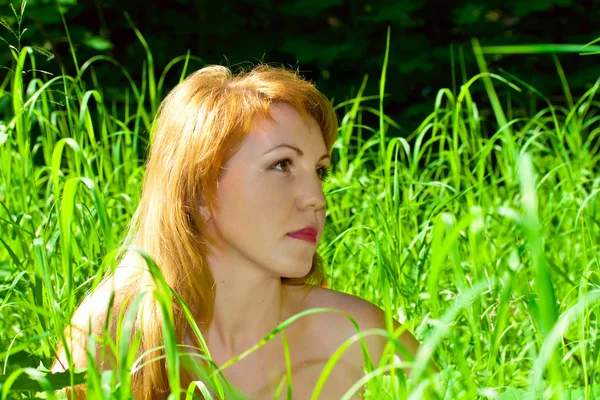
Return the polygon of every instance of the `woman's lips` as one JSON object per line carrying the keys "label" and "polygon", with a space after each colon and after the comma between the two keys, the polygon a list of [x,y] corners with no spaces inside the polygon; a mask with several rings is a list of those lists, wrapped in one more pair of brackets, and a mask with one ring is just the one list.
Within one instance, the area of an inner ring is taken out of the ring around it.
{"label": "woman's lips", "polygon": [[316,237],[317,236],[309,233],[304,233],[301,232],[297,233],[292,233],[288,234],[288,236],[301,240],[309,241],[310,242],[315,243],[317,242]]}

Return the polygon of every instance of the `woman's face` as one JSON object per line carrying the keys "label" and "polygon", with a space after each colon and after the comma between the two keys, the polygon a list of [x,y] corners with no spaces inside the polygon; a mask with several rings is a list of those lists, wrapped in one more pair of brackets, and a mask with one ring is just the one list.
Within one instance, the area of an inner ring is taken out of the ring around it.
{"label": "woman's face", "polygon": [[219,250],[218,255],[227,263],[248,265],[252,268],[259,268],[274,276],[291,278],[305,276],[310,270],[317,243],[293,238],[287,234],[312,226],[317,230],[317,242],[322,234],[325,220],[326,200],[323,191],[323,178],[330,160],[320,128],[313,118],[303,121],[294,107],[284,102],[271,106],[270,113],[274,119],[274,124],[262,117],[254,120],[239,149],[224,165],[217,192],[217,212],[209,220],[207,228],[216,241]]}

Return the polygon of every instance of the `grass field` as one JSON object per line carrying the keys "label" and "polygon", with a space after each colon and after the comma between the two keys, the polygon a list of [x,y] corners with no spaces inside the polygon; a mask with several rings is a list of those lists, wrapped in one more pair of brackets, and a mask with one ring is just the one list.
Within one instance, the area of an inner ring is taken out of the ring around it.
{"label": "grass field", "polygon": [[[326,187],[329,219],[319,248],[328,266],[331,288],[359,296],[379,305],[413,332],[423,344],[408,378],[401,372],[398,358],[365,373],[368,399],[539,399],[592,399],[600,395],[600,339],[598,328],[600,236],[599,101],[595,99],[600,80],[580,96],[571,94],[556,56],[557,76],[563,79],[566,104],[551,104],[542,94],[515,76],[489,74],[483,56],[492,50],[473,42],[481,72],[463,81],[456,90],[440,89],[432,113],[406,138],[391,136],[396,126],[383,110],[387,57],[383,63],[381,82],[380,94],[364,93],[364,84],[352,100],[335,104],[341,124],[334,152],[334,167]],[[99,375],[94,369],[53,375],[47,373],[70,316],[84,293],[98,282],[123,238],[139,198],[152,119],[167,89],[163,85],[166,74],[184,76],[202,65],[194,57],[182,56],[160,71],[155,68],[150,50],[137,32],[148,53],[142,81],[137,82],[114,60],[101,56],[78,63],[76,76],[51,76],[35,69],[37,52],[28,47],[11,48],[15,61],[2,82],[0,136],[0,321],[1,399],[65,397],[58,389],[87,381],[91,398],[130,398],[125,379],[135,361],[127,358],[128,346],[115,346],[122,368]],[[92,67],[108,62],[130,82],[122,91],[133,107],[107,104]],[[511,104],[511,97],[496,95],[499,86],[510,88],[515,97],[529,91],[536,99],[534,108],[518,108]],[[474,87],[484,87],[490,107],[476,104],[470,94]],[[167,365],[175,365],[178,353],[175,343],[167,342]],[[426,375],[424,367],[432,357],[442,371],[436,375]],[[532,46],[528,52],[560,51],[559,47]],[[176,372],[171,374],[174,392],[188,390],[178,386]],[[369,126],[362,121],[375,114],[380,123]]]}

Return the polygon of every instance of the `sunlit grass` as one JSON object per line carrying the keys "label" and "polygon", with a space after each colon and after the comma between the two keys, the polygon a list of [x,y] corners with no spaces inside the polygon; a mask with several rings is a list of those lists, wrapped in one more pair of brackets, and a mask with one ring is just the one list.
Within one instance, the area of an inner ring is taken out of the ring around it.
{"label": "sunlit grass", "polygon": [[[598,392],[599,341],[597,316],[600,248],[599,105],[595,97],[600,81],[579,97],[573,96],[562,78],[568,104],[554,105],[516,76],[488,73],[483,55],[503,49],[482,47],[473,42],[480,72],[456,90],[440,89],[434,110],[409,137],[393,137],[390,131],[397,125],[384,113],[386,55],[381,78],[380,94],[365,94],[366,78],[355,98],[336,105],[341,124],[334,150],[334,168],[327,186],[328,220],[320,248],[332,277],[329,287],[365,298],[385,309],[389,327],[393,316],[424,343],[414,362],[402,363],[399,358],[388,357],[386,365],[374,365],[348,394],[366,383],[368,399],[477,398],[565,398],[570,394],[593,399]],[[54,390],[86,382],[91,398],[130,398],[129,375],[144,363],[159,361],[148,357],[133,359],[140,338],[131,332],[135,307],[122,314],[115,338],[99,337],[120,361],[102,374],[94,368],[60,374],[46,373],[74,309],[87,290],[95,286],[112,261],[139,199],[145,154],[152,130],[151,122],[164,91],[166,73],[183,77],[203,63],[189,54],[175,59],[159,74],[141,33],[135,30],[147,54],[142,81],[137,83],[117,61],[100,55],[77,66],[77,76],[51,76],[35,70],[36,53],[29,47],[13,48],[14,64],[7,72],[7,91],[1,93],[4,116],[0,124],[0,377],[2,399],[45,393],[48,398],[61,397]],[[165,284],[157,265],[145,257],[157,284],[155,295],[164,314],[165,361],[174,393],[191,393],[197,388],[209,398],[208,386],[219,397],[236,392],[216,372],[186,388],[179,385],[179,364],[194,368],[195,355],[174,342],[171,303],[179,299]],[[130,85],[122,89],[134,106],[106,104],[101,83],[96,80],[91,65],[106,62],[116,65]],[[501,86],[515,94],[528,90],[538,96],[540,107],[533,113],[514,108],[495,91]],[[358,332],[345,346],[373,333],[389,338],[389,355],[402,350],[390,330]],[[474,86],[484,87],[492,109],[479,106],[471,95]],[[288,320],[249,352],[277,336],[292,321],[319,310],[312,310]],[[316,397],[343,348],[325,368],[312,397]],[[442,371],[432,377],[424,368],[432,358]],[[369,127],[362,121],[375,114],[380,123]],[[527,51],[545,52],[548,46],[529,46]],[[406,366],[413,371],[407,378],[401,370]],[[556,57],[557,75],[564,76]]]}

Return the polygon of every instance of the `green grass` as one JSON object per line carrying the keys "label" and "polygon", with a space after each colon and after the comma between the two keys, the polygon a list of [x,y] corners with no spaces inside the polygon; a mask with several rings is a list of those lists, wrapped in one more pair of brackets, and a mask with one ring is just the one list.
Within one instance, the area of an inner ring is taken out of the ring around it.
{"label": "green grass", "polygon": [[[598,328],[600,235],[599,102],[595,99],[600,80],[578,97],[571,93],[557,57],[552,55],[565,92],[566,104],[551,104],[540,92],[514,75],[488,73],[484,55],[492,53],[597,51],[596,47],[535,45],[487,48],[472,44],[481,71],[454,90],[440,88],[433,111],[409,137],[393,137],[389,131],[397,126],[384,111],[386,50],[381,78],[366,77],[356,97],[336,105],[341,124],[334,150],[334,168],[327,186],[328,220],[320,248],[332,277],[330,287],[367,299],[385,309],[389,328],[392,317],[398,319],[424,344],[414,362],[406,364],[391,357],[386,365],[370,367],[355,389],[367,382],[367,399],[462,399],[485,398],[518,399],[590,399],[600,396],[600,338]],[[138,202],[152,118],[166,90],[164,83],[167,72],[181,77],[203,65],[201,59],[187,55],[176,58],[158,75],[150,50],[138,29],[134,30],[147,52],[142,82],[136,82],[118,62],[101,55],[76,66],[77,76],[50,76],[35,69],[35,49],[18,45],[11,49],[15,63],[7,70],[0,99],[4,112],[0,127],[0,399],[63,396],[55,390],[85,381],[92,398],[130,398],[129,375],[142,363],[158,361],[132,358],[140,336],[131,335],[133,312],[121,315],[117,338],[97,338],[112,347],[120,362],[116,369],[99,374],[94,368],[53,375],[46,373],[76,304],[109,267]],[[193,360],[172,338],[172,294],[150,258],[148,264],[159,286],[155,294],[164,313],[165,356],[174,393],[192,392],[196,386],[206,393],[206,384],[222,395],[234,391],[215,374],[186,388],[179,387],[178,365]],[[90,67],[98,63],[113,63],[130,84],[122,88],[135,107],[105,104],[103,92]],[[401,350],[391,331],[378,330],[357,333],[344,346],[374,333],[389,338],[388,353]],[[532,92],[538,107],[528,110],[511,106],[511,98]],[[474,89],[483,87],[491,108],[478,105],[471,95]],[[367,79],[380,79],[379,95],[364,94]],[[317,394],[343,347],[325,368],[313,397]],[[432,358],[441,369],[441,373],[429,376],[424,368]],[[363,122],[372,113],[380,123],[370,127]],[[264,340],[271,340],[293,320],[288,320]],[[400,369],[407,365],[413,369],[409,378]]]}

